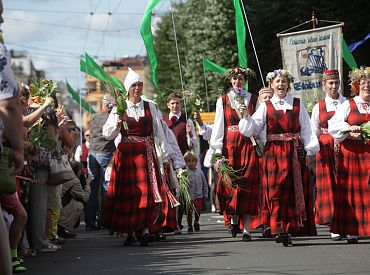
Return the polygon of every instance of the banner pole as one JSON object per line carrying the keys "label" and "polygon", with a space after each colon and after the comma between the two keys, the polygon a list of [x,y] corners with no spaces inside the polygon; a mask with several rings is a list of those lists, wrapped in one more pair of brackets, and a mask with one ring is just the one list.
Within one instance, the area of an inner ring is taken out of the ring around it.
{"label": "banner pole", "polygon": [[245,9],[244,4],[242,0],[240,0],[243,10],[244,15],[248,30],[249,34],[251,38],[252,45],[256,59],[258,68],[259,70],[260,75],[263,87],[266,87],[263,76],[261,68],[258,57],[254,43],[254,42],[250,28],[248,20]]}

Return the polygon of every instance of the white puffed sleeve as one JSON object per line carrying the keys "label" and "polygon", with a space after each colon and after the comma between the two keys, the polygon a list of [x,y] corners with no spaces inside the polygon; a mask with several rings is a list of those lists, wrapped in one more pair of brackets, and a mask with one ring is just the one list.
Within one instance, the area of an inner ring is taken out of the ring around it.
{"label": "white puffed sleeve", "polygon": [[320,151],[320,148],[318,139],[315,133],[308,114],[305,108],[302,100],[300,100],[299,125],[300,123],[301,128],[300,135],[304,145],[304,148],[307,153],[307,155],[311,156],[316,154],[316,152]]}
{"label": "white puffed sleeve", "polygon": [[202,136],[204,140],[210,140],[212,133],[213,126],[211,125],[209,125],[205,123],[201,126],[199,126],[199,135],[201,135]]}
{"label": "white puffed sleeve", "polygon": [[313,107],[311,117],[311,123],[314,131],[317,136],[320,136],[322,132],[321,133],[321,128],[319,124],[320,123],[319,114],[319,105],[318,103]]}
{"label": "white puffed sleeve", "polygon": [[120,128],[117,128],[116,125],[117,122],[119,117],[116,113],[116,107],[114,107],[111,111],[106,122],[103,127],[102,132],[103,136],[107,138],[109,140],[114,140],[120,132]]}
{"label": "white puffed sleeve", "polygon": [[266,122],[266,113],[267,109],[266,104],[265,102],[262,102],[259,106],[256,111],[251,117],[253,120],[253,135],[255,135],[257,136],[261,134],[266,132],[265,126]]}
{"label": "white puffed sleeve", "polygon": [[253,121],[252,117],[249,116],[241,119],[238,124],[239,132],[243,135],[249,137],[250,137],[253,135],[254,123],[254,119]]}
{"label": "white puffed sleeve", "polygon": [[224,129],[224,114],[222,98],[221,97],[217,100],[216,104],[216,108],[215,119],[211,136],[210,141],[210,146],[214,149],[216,153],[218,153],[222,152],[223,147]]}
{"label": "white puffed sleeve", "polygon": [[152,115],[153,133],[154,137],[156,138],[156,142],[158,142],[158,145],[162,153],[162,157],[163,159],[170,156],[173,152],[172,148],[166,140],[165,134],[164,134],[161,122],[162,115],[158,109],[156,105],[151,102],[149,102],[150,110]]}
{"label": "white puffed sleeve", "polygon": [[347,124],[347,119],[350,112],[350,104],[348,100],[342,103],[337,110],[334,116],[329,120],[328,121],[328,131],[333,137],[335,139],[339,142],[340,142],[346,139],[349,134],[349,133],[344,134],[340,131],[348,129],[351,125]]}

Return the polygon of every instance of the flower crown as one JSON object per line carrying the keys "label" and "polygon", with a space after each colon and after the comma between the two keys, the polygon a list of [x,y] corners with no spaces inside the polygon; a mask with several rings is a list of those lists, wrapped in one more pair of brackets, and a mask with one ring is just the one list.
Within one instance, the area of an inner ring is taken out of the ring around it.
{"label": "flower crown", "polygon": [[228,78],[230,78],[236,75],[244,75],[246,79],[248,79],[252,77],[256,77],[256,73],[251,69],[249,68],[245,68],[237,67],[235,68],[231,68],[227,70],[227,74]]}
{"label": "flower crown", "polygon": [[351,71],[349,73],[349,77],[351,82],[358,82],[363,78],[370,78],[370,67],[366,67],[362,66],[359,68],[355,68]]}
{"label": "flower crown", "polygon": [[277,70],[272,71],[274,72],[269,72],[266,77],[266,81],[270,83],[278,76],[283,76],[287,78],[290,83],[292,83],[294,82],[294,78],[292,74],[287,70],[283,69],[279,69]]}

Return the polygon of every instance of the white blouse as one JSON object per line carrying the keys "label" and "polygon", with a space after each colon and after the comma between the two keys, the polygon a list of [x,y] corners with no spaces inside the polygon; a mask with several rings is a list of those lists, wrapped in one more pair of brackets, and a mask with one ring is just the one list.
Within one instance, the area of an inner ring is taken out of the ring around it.
{"label": "white blouse", "polygon": [[[173,152],[171,146],[166,142],[166,138],[161,124],[161,118],[162,116],[158,109],[156,105],[148,101],[152,117],[153,131],[153,135],[159,142],[159,147],[163,153],[163,157],[170,156]],[[116,107],[114,107],[110,113],[106,122],[103,127],[102,134],[109,140],[113,140],[117,137],[120,132],[120,128],[115,127],[119,117],[116,112]],[[142,100],[138,103],[134,104],[126,99],[127,107],[127,114],[129,117],[133,117],[138,121],[141,116],[142,118],[145,114],[144,109],[144,100]]]}
{"label": "white blouse", "polygon": [[[346,139],[349,134],[350,133],[344,134],[340,131],[348,129],[351,125],[347,123],[348,116],[351,110],[349,100],[345,100],[337,110],[335,114],[328,122],[328,131],[333,137],[335,139],[339,142],[340,142]],[[360,113],[365,114],[370,114],[370,110],[366,109],[362,104],[366,102],[363,100],[358,96],[357,96],[353,98],[355,102]]]}
{"label": "white blouse", "polygon": [[[266,117],[267,107],[265,102],[262,102],[261,104],[254,114],[250,117],[243,118],[239,123],[239,130],[244,136],[260,135],[262,140],[266,140]],[[316,135],[311,124],[310,119],[301,99],[300,101],[299,123],[301,126],[300,136],[303,142],[304,147],[308,155],[315,155],[320,149],[318,140]],[[285,98],[279,99],[275,94],[270,100],[276,110],[282,110],[285,112],[293,109],[293,102],[294,98],[288,94]]]}
{"label": "white blouse", "polygon": [[[338,99],[333,99],[327,95],[326,94],[325,100],[326,108],[327,112],[334,111],[336,111],[339,107],[339,106],[347,99],[340,94]],[[317,103],[313,108],[311,117],[311,121],[314,131],[318,137],[322,134],[321,128],[319,124],[320,123],[319,112],[319,103]]]}
{"label": "white blouse", "polygon": [[[223,106],[222,97],[219,97],[216,103],[216,109],[215,120],[213,126],[212,133],[210,139],[210,146],[214,149],[216,153],[220,153],[221,152],[223,147],[224,129],[224,113]],[[248,106],[251,98],[251,94],[248,92],[246,92],[246,96],[244,99],[244,106]],[[229,95],[235,99],[235,95],[234,91],[230,91],[228,94]],[[236,109],[239,109],[240,105],[238,101],[236,99],[235,101]]]}

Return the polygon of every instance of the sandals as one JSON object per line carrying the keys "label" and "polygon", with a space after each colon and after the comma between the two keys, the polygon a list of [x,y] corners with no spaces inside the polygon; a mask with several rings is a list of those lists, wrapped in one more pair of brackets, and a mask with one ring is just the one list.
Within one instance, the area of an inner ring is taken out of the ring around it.
{"label": "sandals", "polygon": [[27,271],[27,268],[22,265],[20,260],[19,257],[12,257],[12,269],[13,273],[22,273]]}
{"label": "sandals", "polygon": [[35,257],[37,255],[37,251],[34,249],[29,248],[27,249],[22,249],[20,253],[22,256],[27,257]]}

